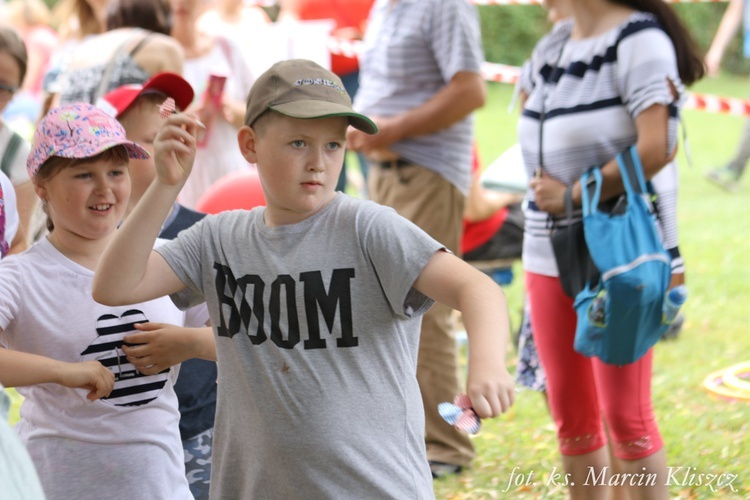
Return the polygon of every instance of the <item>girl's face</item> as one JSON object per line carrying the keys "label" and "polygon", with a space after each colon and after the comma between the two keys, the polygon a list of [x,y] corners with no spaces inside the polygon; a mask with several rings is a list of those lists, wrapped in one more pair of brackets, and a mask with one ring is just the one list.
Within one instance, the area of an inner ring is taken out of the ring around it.
{"label": "girl's face", "polygon": [[126,210],[131,188],[127,164],[120,164],[104,157],[92,162],[82,163],[64,168],[50,178],[41,182],[35,188],[39,197],[46,201],[48,213],[55,227],[54,232],[66,233],[88,240],[95,240],[105,237],[115,230],[123,218]]}
{"label": "girl's face", "polygon": [[0,51],[0,81],[3,85],[0,88],[0,112],[2,112],[11,100],[13,96],[13,93],[5,88],[6,87],[16,88],[20,86],[20,68],[17,61],[6,51]]}

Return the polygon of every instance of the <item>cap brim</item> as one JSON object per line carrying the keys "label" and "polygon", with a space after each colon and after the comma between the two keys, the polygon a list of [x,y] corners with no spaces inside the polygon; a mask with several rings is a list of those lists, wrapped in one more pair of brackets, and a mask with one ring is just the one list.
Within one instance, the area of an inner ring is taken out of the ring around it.
{"label": "cap brim", "polygon": [[359,130],[371,135],[377,133],[378,129],[374,122],[365,116],[355,112],[347,106],[326,101],[312,100],[300,100],[271,106],[268,108],[280,113],[293,118],[306,119],[311,119],[341,116],[349,118],[350,125]]}
{"label": "cap brim", "polygon": [[135,99],[139,96],[142,90],[139,85],[123,86],[108,93],[104,96],[97,99],[95,105],[109,115],[115,118],[119,117],[122,113],[130,107]]}
{"label": "cap brim", "polygon": [[64,158],[79,159],[90,158],[110,149],[117,146],[123,146],[127,151],[129,158],[141,160],[150,158],[150,153],[141,146],[134,142],[128,141],[108,141],[98,144],[96,148],[87,149],[81,152],[79,147],[69,148],[56,152],[54,156],[59,156]]}
{"label": "cap brim", "polygon": [[182,77],[174,73],[164,72],[154,75],[151,79],[144,83],[140,94],[150,91],[157,91],[165,95],[174,99],[175,103],[179,110],[184,111],[192,103],[194,96],[194,91],[191,85]]}
{"label": "cap brim", "polygon": [[134,142],[127,142],[125,143],[121,143],[126,149],[128,152],[129,158],[141,160],[142,159],[147,159],[151,157],[150,153],[144,148],[138,144]]}

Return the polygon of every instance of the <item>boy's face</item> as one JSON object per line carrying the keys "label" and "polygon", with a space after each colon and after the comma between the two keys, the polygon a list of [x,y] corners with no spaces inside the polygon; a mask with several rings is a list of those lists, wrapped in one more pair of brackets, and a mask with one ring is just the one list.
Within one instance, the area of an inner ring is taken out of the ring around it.
{"label": "boy's face", "polygon": [[143,160],[131,159],[129,165],[132,189],[127,214],[133,209],[155,177],[154,148],[154,140],[164,120],[160,116],[158,107],[148,101],[142,102],[137,101],[119,119],[126,132],[127,139],[140,145],[150,153],[151,157]]}
{"label": "boy's face", "polygon": [[243,127],[239,134],[240,150],[249,162],[256,163],[267,203],[265,221],[268,226],[276,226],[297,223],[315,214],[333,198],[337,182],[344,160],[348,119],[344,117],[335,117],[312,119],[296,119],[272,112],[271,116],[262,118],[266,122],[255,128]]}
{"label": "boy's face", "polygon": [[[0,51],[0,83],[10,87],[16,88],[20,86],[20,68],[17,61],[6,51]],[[4,111],[4,110],[14,95],[6,90],[0,89],[0,112]]]}

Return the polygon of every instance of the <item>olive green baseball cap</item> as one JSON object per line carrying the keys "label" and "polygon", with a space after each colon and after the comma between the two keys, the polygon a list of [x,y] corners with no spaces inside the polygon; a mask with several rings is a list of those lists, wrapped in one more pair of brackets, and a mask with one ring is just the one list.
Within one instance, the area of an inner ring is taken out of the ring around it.
{"label": "olive green baseball cap", "polygon": [[300,59],[282,61],[275,64],[258,78],[249,92],[244,123],[250,127],[265,111],[269,109],[290,117],[302,119],[309,119],[342,116],[349,118],[350,125],[368,134],[376,134],[378,130],[374,122],[367,117],[354,111],[350,98],[339,77],[312,61]]}

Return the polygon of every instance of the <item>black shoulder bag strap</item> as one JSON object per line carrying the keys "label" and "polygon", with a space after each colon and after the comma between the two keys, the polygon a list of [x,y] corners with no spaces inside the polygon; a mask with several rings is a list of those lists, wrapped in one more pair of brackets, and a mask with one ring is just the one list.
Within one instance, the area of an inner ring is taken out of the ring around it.
{"label": "black shoulder bag strap", "polygon": [[[545,170],[543,155],[543,136],[544,122],[546,118],[546,102],[547,94],[543,86],[542,90],[540,116],[539,117],[539,132],[538,155],[538,166],[535,172],[534,177],[539,178]],[[565,193],[566,221],[569,227],[572,219],[573,208],[571,194],[569,186]],[[554,65],[550,74],[551,79],[555,72],[559,68],[563,53],[566,46],[568,37],[563,42]],[[548,219],[548,227],[552,230],[553,222],[551,214]]]}
{"label": "black shoulder bag strap", "polygon": [[[553,217],[549,214],[548,223],[553,249],[560,276],[560,282],[565,294],[573,298],[590,282],[597,282],[599,274],[591,258],[584,238],[582,221],[573,224],[572,184],[565,189],[564,199],[565,213],[564,219],[565,223],[563,227],[555,230]],[[535,176],[540,176],[544,172],[543,149],[543,127],[546,116],[546,96],[543,92],[539,123],[539,164]],[[555,64],[553,68],[553,72],[559,68],[561,59],[567,42],[566,38],[562,44]],[[593,186],[587,186],[583,189],[593,188]]]}

